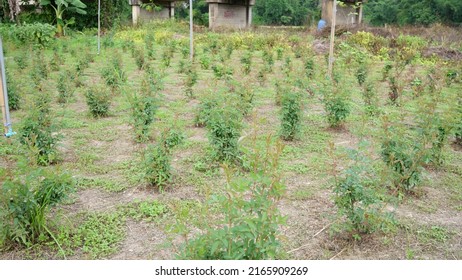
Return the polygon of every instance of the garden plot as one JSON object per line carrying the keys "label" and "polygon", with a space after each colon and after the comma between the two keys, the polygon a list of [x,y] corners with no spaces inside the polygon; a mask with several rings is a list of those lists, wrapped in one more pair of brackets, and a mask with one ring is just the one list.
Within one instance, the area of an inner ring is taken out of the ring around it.
{"label": "garden plot", "polygon": [[334,74],[327,78],[327,58],[312,48],[325,40],[300,32],[275,31],[234,33],[198,33],[194,63],[189,62],[187,27],[179,23],[153,23],[143,27],[115,31],[113,37],[104,37],[101,54],[96,56],[94,36],[78,34],[54,40],[44,45],[18,43],[12,34],[5,43],[6,60],[16,136],[0,140],[0,177],[2,182],[0,219],[0,258],[5,259],[438,259],[462,259],[462,154],[461,61],[421,55],[432,45],[423,38],[404,35],[386,38],[363,32],[343,36],[337,41]]}

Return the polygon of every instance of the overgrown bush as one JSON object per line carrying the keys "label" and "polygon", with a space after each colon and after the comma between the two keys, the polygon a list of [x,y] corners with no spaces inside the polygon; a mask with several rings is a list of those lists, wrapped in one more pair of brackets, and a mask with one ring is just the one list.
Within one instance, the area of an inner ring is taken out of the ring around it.
{"label": "overgrown bush", "polygon": [[32,63],[32,68],[30,72],[30,76],[36,87],[40,85],[41,81],[47,79],[49,75],[49,69],[47,63],[44,59],[43,53],[41,52],[36,52],[34,55]]}
{"label": "overgrown bush", "polygon": [[14,57],[14,60],[19,69],[23,70],[28,67],[30,62],[29,60],[28,53],[26,52],[21,52],[21,53]]}
{"label": "overgrown bush", "polygon": [[251,71],[252,63],[252,53],[249,51],[245,51],[247,52],[244,52],[241,58],[241,62],[243,67],[243,70],[244,74],[248,75]]}
{"label": "overgrown bush", "polygon": [[57,174],[54,172],[37,169],[31,170],[30,167],[23,167],[28,169],[23,176],[16,176],[9,178],[3,182],[0,191],[0,240],[4,240],[24,245],[29,247],[35,243],[48,240],[49,237],[54,237],[48,226],[48,215],[51,207],[62,201],[74,187],[74,183],[72,178],[68,173]]}
{"label": "overgrown bush", "polygon": [[242,114],[232,106],[228,106],[225,104],[221,104],[221,106],[213,108],[210,112],[209,118],[206,123],[209,141],[213,149],[214,155],[215,158],[220,161],[232,162],[238,160],[239,156],[238,142],[240,135]]}
{"label": "overgrown bush", "polygon": [[140,47],[139,47],[135,49],[135,51],[134,55],[136,64],[138,68],[138,70],[142,70],[143,69],[145,64],[145,60],[144,49]]}
{"label": "overgrown bush", "polygon": [[285,140],[290,141],[294,139],[298,135],[300,131],[302,112],[301,96],[299,93],[290,91],[284,94],[282,98],[281,111],[281,123],[280,136]]}
{"label": "overgrown bush", "polygon": [[336,128],[342,126],[346,119],[350,113],[350,106],[348,102],[344,96],[336,94],[332,95],[327,95],[324,100],[325,109],[327,113],[327,119],[330,126]]}
{"label": "overgrown bush", "polygon": [[18,91],[18,87],[15,80],[12,79],[10,75],[8,69],[5,74],[6,74],[7,87],[8,95],[8,100],[9,108],[12,110],[16,110],[20,109],[21,97]]}
{"label": "overgrown bush", "polygon": [[127,78],[125,73],[123,69],[122,58],[117,52],[115,55],[111,57],[109,62],[102,70],[101,75],[103,79],[104,79],[106,83],[113,91],[124,83],[126,82]]}
{"label": "overgrown bush", "polygon": [[57,102],[63,104],[69,102],[70,98],[73,96],[74,90],[72,83],[70,79],[71,74],[67,71],[62,71],[64,72],[59,73],[57,84],[58,95]]}
{"label": "overgrown bush", "polygon": [[198,74],[195,67],[193,63],[189,62],[186,67],[186,71],[185,88],[185,92],[188,97],[193,97],[193,88],[194,86],[197,82],[198,78]]}
{"label": "overgrown bush", "polygon": [[48,165],[57,161],[58,157],[58,151],[56,146],[60,137],[55,133],[56,129],[52,121],[52,117],[50,114],[50,105],[51,99],[48,94],[42,94],[37,96],[33,106],[29,111],[23,122],[21,130],[21,136],[20,140],[22,144],[27,144],[38,165]]}
{"label": "overgrown bush", "polygon": [[416,139],[407,134],[403,131],[401,132],[397,130],[398,128],[391,125],[391,124],[386,117],[384,120],[384,135],[381,150],[381,155],[382,159],[392,172],[392,179],[394,186],[399,194],[413,193],[422,179],[423,161],[425,154],[425,147],[422,146],[422,139]]}
{"label": "overgrown bush", "polygon": [[378,114],[379,112],[378,99],[375,87],[372,83],[368,82],[364,86],[362,90],[362,96],[364,101],[365,109],[366,112],[369,116],[373,116]]}
{"label": "overgrown bush", "polygon": [[165,187],[170,183],[172,178],[171,169],[171,153],[172,149],[183,142],[184,138],[182,133],[174,129],[166,129],[161,135],[159,141],[156,145],[148,147],[145,153],[144,164],[144,171],[145,169],[144,177],[149,185],[158,188],[158,190],[162,192]]}
{"label": "overgrown bush", "polygon": [[53,42],[55,37],[56,31],[55,27],[49,24],[41,23],[35,23],[31,24],[23,24],[18,26],[14,25],[11,30],[13,37],[14,38],[23,44],[32,44],[35,46],[42,48],[48,46]]}
{"label": "overgrown bush", "polygon": [[171,172],[171,159],[168,151],[162,144],[158,144],[150,147],[146,150],[144,162],[145,168],[145,173],[144,177],[150,186],[158,188],[160,192],[164,189],[171,180],[172,175]]}
{"label": "overgrown bush", "polygon": [[[334,191],[335,195],[334,202],[338,210],[338,214],[341,218],[345,217],[347,221],[334,225],[334,229],[342,231],[344,230],[351,234],[356,239],[361,239],[361,234],[367,233],[371,233],[381,228],[383,224],[390,220],[381,212],[383,205],[378,196],[376,187],[378,184],[377,177],[373,168],[372,160],[360,151],[354,150],[348,150],[349,158],[354,162],[339,176],[335,174]],[[359,146],[365,146],[363,142]]]}
{"label": "overgrown bush", "polygon": [[[282,144],[278,143],[273,147],[266,148],[266,153],[259,153],[255,147],[255,153],[252,157],[251,172],[247,177],[234,177],[230,168],[225,166],[227,181],[224,191],[214,197],[205,207],[210,208],[217,205],[219,219],[216,224],[212,224],[209,217],[205,217],[207,228],[200,234],[191,240],[187,240],[177,257],[181,259],[210,260],[229,260],[233,259],[260,260],[277,259],[279,255],[281,246],[279,239],[280,226],[285,224],[286,218],[282,216],[277,206],[277,202],[282,198],[285,191],[285,187],[278,172],[279,158],[283,149]],[[181,228],[185,228],[180,216],[177,225],[174,230],[181,232]],[[179,213],[187,218],[187,212]]]}
{"label": "overgrown bush", "polygon": [[[150,92],[146,92],[146,88],[150,85],[146,85],[141,87],[141,91],[132,95],[129,95],[129,101],[131,106],[132,118],[132,123],[134,127],[137,142],[143,142],[149,139],[149,129],[151,124],[154,120],[155,113],[157,108],[155,103],[155,99]],[[145,80],[143,83],[147,83]]]}
{"label": "overgrown bush", "polygon": [[109,112],[110,102],[111,97],[110,93],[106,87],[101,85],[97,85],[93,86],[90,86],[85,93],[86,101],[90,112],[92,116],[96,118],[108,116]]}

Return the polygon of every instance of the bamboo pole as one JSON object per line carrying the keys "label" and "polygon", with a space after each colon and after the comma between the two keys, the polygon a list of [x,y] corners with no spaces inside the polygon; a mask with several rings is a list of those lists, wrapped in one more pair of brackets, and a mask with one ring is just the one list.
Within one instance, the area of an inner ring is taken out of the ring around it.
{"label": "bamboo pole", "polygon": [[332,79],[333,66],[334,58],[334,47],[335,33],[336,21],[337,5],[337,1],[333,0],[333,7],[331,23],[331,27],[330,46],[328,66],[328,76]]}
{"label": "bamboo pole", "polygon": [[5,102],[5,96],[3,88],[3,81],[0,77],[0,96],[1,94],[0,102],[1,112],[2,110],[3,128],[4,134],[6,134],[8,132],[7,123],[6,109]]}

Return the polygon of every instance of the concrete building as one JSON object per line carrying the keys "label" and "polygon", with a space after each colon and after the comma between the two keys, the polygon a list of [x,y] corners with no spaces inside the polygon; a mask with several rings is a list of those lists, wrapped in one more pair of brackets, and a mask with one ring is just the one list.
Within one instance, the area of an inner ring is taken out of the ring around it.
{"label": "concrete building", "polygon": [[[137,23],[154,19],[168,19],[174,17],[174,4],[175,0],[156,0],[152,1],[140,0],[129,0],[129,2],[132,7],[132,16],[133,24],[137,24]],[[144,8],[141,8],[142,4],[149,4],[151,3],[156,6],[152,10],[148,10]]]}
{"label": "concrete building", "polygon": [[[362,23],[362,16],[363,12],[362,7],[362,3],[366,2],[366,0],[337,0],[337,8],[336,25],[353,25]],[[331,23],[333,11],[333,0],[322,0],[322,18],[326,21],[329,26]]]}
{"label": "concrete building", "polygon": [[241,29],[250,27],[252,22],[252,8],[255,4],[255,0],[205,0],[209,5],[209,28],[214,29],[221,27],[226,27],[237,28]]}

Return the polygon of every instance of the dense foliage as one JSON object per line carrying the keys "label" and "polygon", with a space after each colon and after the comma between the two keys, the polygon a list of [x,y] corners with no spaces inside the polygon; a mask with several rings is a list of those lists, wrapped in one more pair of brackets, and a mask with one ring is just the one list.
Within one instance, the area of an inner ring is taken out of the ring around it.
{"label": "dense foliage", "polygon": [[462,1],[456,0],[370,0],[365,6],[364,14],[367,17],[373,25],[394,24],[404,25],[408,24],[427,25],[438,22],[451,23],[462,23]]}

